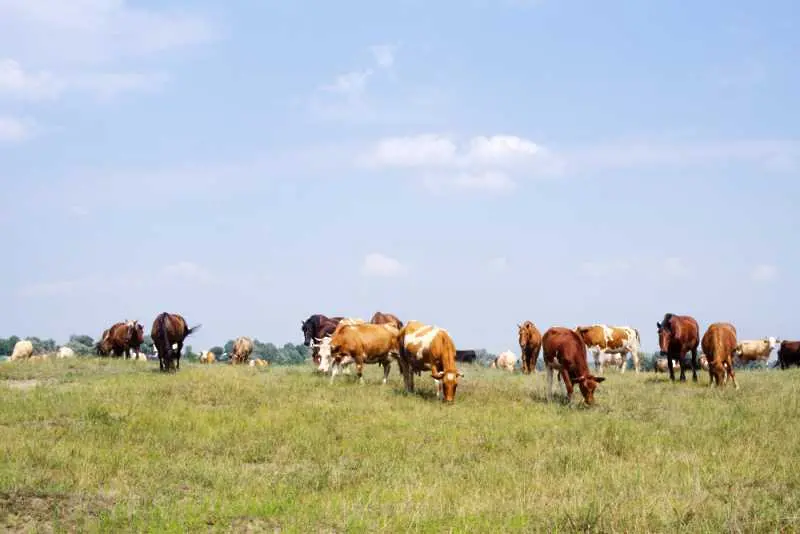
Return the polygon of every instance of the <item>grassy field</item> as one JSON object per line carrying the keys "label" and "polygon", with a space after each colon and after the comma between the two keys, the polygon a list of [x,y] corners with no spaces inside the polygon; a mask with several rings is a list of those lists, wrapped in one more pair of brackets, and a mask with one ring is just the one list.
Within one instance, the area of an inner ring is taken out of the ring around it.
{"label": "grassy field", "polygon": [[0,529],[7,531],[104,531],[169,532],[208,531],[357,532],[361,531],[474,532],[523,531],[570,532],[800,532],[800,431],[798,397],[800,370],[738,372],[741,390],[709,390],[705,373],[698,384],[671,384],[664,375],[607,372],[594,408],[545,402],[545,376],[527,376],[467,366],[453,406],[438,403],[430,376],[417,377],[418,394],[406,396],[394,365],[388,386],[380,386],[380,370],[369,366],[364,386],[347,377],[331,386],[308,367],[258,368],[185,364],[176,376],[157,373],[158,363],[92,359],[0,363]]}

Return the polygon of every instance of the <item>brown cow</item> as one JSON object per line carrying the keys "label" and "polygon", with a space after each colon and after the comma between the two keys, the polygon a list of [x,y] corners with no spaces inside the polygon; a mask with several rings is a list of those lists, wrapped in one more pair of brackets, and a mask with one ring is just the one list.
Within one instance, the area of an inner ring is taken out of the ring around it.
{"label": "brown cow", "polygon": [[[596,371],[603,372],[603,363],[609,363],[614,361],[614,356],[621,356],[617,362],[620,372],[624,373],[627,365],[627,353],[631,354],[633,360],[635,372],[639,374],[639,362],[640,338],[638,330],[629,326],[610,326],[603,324],[596,324],[589,326],[579,326],[575,329],[582,338],[588,349],[593,353]],[[604,360],[609,360],[601,362],[601,354],[605,356]]]}
{"label": "brown cow", "polygon": [[565,327],[551,327],[544,334],[542,343],[543,351],[543,357],[548,376],[548,401],[552,400],[553,377],[554,371],[558,371],[567,391],[567,399],[571,402],[573,393],[573,384],[577,383],[587,405],[594,404],[594,392],[599,382],[605,381],[605,377],[597,377],[590,374],[586,358],[586,346],[581,336],[573,330]]}
{"label": "brown cow", "polygon": [[732,324],[725,322],[718,322],[710,325],[702,338],[701,342],[703,353],[707,355],[709,368],[710,387],[716,382],[717,387],[724,386],[726,381],[725,376],[726,370],[736,389],[738,389],[733,368],[733,355],[737,345],[737,333],[735,328]]}
{"label": "brown cow", "polygon": [[800,366],[800,341],[789,341],[785,340],[781,342],[778,352],[778,361],[782,370],[789,368],[792,365]]}
{"label": "brown cow", "polygon": [[100,341],[96,346],[97,353],[104,356],[112,353],[118,357],[124,354],[125,359],[129,359],[131,349],[133,349],[135,354],[139,352],[139,349],[144,340],[143,325],[139,324],[137,320],[128,320],[116,323],[108,329],[104,331]]}
{"label": "brown cow", "polygon": [[390,313],[383,313],[377,310],[370,320],[370,324],[393,324],[396,328],[401,329],[403,328],[403,324],[398,317]]}
{"label": "brown cow", "polygon": [[[151,330],[151,337],[158,353],[159,362],[161,371],[172,372],[180,369],[180,357],[185,338],[199,329],[200,325],[189,328],[185,320],[181,315],[162,312],[155,318]],[[177,345],[174,349],[173,344]]]}
{"label": "brown cow", "polygon": [[330,318],[321,314],[314,314],[304,321],[301,322],[301,329],[304,335],[304,346],[310,346],[315,342],[319,342],[323,337],[332,335],[336,327],[343,317],[334,317]]}
{"label": "brown cow", "polygon": [[542,342],[542,337],[539,331],[531,321],[527,320],[523,323],[518,325],[518,339],[521,350],[521,356],[522,370],[523,374],[528,374],[535,373],[536,369],[536,365]]}
{"label": "brown cow", "polygon": [[[697,322],[692,316],[682,316],[666,313],[661,323],[657,321],[660,351],[660,356],[667,357],[670,379],[675,380],[674,373],[673,360],[683,361],[687,352],[692,351],[692,365],[693,381],[697,382],[697,371],[698,367],[697,356],[697,350],[699,342],[699,327]],[[686,365],[680,365],[680,381],[686,381],[685,371]]]}
{"label": "brown cow", "polygon": [[254,346],[252,340],[248,337],[241,336],[237,338],[234,343],[230,358],[231,364],[235,365],[242,363],[247,363],[250,355],[253,351]]}
{"label": "brown cow", "polygon": [[377,325],[364,323],[360,324],[344,325],[337,328],[330,341],[330,354],[334,366],[332,371],[331,382],[333,380],[344,359],[351,357],[355,363],[359,382],[363,384],[363,368],[364,364],[380,363],[384,370],[383,384],[386,384],[391,365],[391,358],[398,358],[399,354],[398,338],[401,331],[391,325],[387,324]]}
{"label": "brown cow", "polygon": [[430,370],[432,378],[437,382],[437,397],[445,402],[453,402],[458,384],[458,378],[464,376],[456,367],[455,360],[456,350],[455,345],[449,333],[445,329],[412,320],[407,323],[400,333],[400,356],[398,360],[404,379],[406,392],[414,392],[414,372],[421,373],[422,370]]}

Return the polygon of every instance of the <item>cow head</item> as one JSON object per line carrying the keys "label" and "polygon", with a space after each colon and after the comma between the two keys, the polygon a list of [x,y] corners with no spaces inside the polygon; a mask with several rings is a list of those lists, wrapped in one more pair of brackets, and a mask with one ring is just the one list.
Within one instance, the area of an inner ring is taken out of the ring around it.
{"label": "cow head", "polygon": [[449,403],[453,402],[458,384],[458,378],[464,375],[459,371],[441,371],[433,377],[442,381],[443,397],[443,401]]}
{"label": "cow head", "polygon": [[670,327],[669,323],[665,322],[666,323],[657,322],[657,325],[659,340],[660,355],[666,357],[668,353],[669,348],[672,338],[672,331]]}
{"label": "cow head", "polygon": [[774,337],[771,336],[764,339],[768,344],[771,351],[780,345],[780,340]]}
{"label": "cow head", "polygon": [[598,383],[604,381],[606,377],[597,377],[590,374],[584,374],[572,381],[578,385],[584,398],[585,404],[589,406],[594,405],[594,392],[597,387]]}

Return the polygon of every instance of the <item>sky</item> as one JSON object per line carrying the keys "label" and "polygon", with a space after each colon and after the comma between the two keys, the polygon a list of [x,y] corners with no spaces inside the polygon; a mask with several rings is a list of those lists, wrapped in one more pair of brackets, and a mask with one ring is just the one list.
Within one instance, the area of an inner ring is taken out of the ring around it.
{"label": "sky", "polygon": [[278,344],[303,342],[299,323],[313,313],[369,318],[378,310],[447,328],[460,348],[518,351],[517,324],[530,319],[540,328],[599,323],[637,327],[645,351],[657,348],[656,323],[666,312],[693,315],[704,331],[712,321],[732,321],[741,340],[771,336],[798,340],[800,189],[800,71],[795,67],[800,34],[796,2],[585,0],[522,0],[248,1],[0,0],[0,244],[0,336],[37,336],[65,342],[72,333],[96,336],[116,321],[136,318],[149,328],[159,311],[174,312],[203,327],[186,342],[200,351],[242,334]]}

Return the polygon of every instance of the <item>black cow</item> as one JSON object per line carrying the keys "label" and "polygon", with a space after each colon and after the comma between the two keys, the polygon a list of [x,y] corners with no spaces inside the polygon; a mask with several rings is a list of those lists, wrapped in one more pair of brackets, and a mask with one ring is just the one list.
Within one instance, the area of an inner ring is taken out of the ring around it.
{"label": "black cow", "polygon": [[455,357],[456,361],[461,362],[470,363],[474,363],[477,358],[475,350],[456,350],[456,355]]}
{"label": "black cow", "polygon": [[782,370],[794,365],[800,366],[800,341],[784,341],[781,342],[778,352],[778,362]]}

